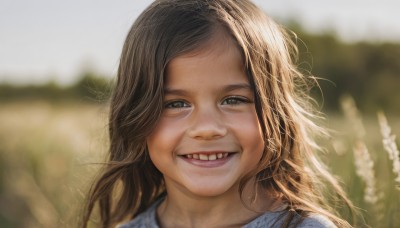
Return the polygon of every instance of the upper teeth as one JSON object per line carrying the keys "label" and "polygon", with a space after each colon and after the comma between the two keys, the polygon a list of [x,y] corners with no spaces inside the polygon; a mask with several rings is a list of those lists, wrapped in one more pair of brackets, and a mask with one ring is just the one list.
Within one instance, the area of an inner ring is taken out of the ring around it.
{"label": "upper teeth", "polygon": [[186,157],[190,159],[203,160],[215,160],[227,157],[228,155],[228,153],[226,152],[222,153],[208,154],[189,154],[185,155]]}

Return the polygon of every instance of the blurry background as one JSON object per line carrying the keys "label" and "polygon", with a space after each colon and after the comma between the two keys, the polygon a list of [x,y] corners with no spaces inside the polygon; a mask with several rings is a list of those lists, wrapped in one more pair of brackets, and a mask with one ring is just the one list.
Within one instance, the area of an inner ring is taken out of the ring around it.
{"label": "blurry background", "polygon": [[[107,148],[107,99],[110,89],[110,82],[116,73],[123,41],[131,25],[141,11],[153,1],[148,0],[128,1],[100,1],[0,0],[0,227],[54,227],[59,226],[74,227],[90,180],[98,167],[90,163],[103,161]],[[325,2],[314,0],[297,1],[293,0],[255,0],[270,16],[297,34],[300,53],[299,68],[318,77],[321,90],[315,88],[311,91],[327,119],[326,124],[335,131],[331,139],[321,141],[329,152],[323,158],[336,175],[340,176],[355,205],[362,208],[366,222],[373,227],[400,227],[400,199],[391,162],[384,150],[376,113],[381,110],[386,114],[393,134],[400,134],[400,38],[400,2],[396,0],[362,0]],[[360,152],[367,151],[373,163],[372,174],[368,178],[375,183],[367,183],[356,173]],[[365,200],[366,188],[373,186],[375,200]],[[361,141],[367,147],[359,146]]]}

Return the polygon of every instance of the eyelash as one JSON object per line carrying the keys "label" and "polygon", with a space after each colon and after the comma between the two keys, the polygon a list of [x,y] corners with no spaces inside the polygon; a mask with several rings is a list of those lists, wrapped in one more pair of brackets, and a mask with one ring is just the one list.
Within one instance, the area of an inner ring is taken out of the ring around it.
{"label": "eyelash", "polygon": [[248,98],[240,96],[230,96],[226,98],[225,98],[222,103],[223,104],[227,101],[233,101],[236,103],[230,103],[232,104],[226,103],[226,105],[238,105],[244,103],[249,103],[251,102]]}
{"label": "eyelash", "polygon": [[[224,98],[221,104],[222,105],[231,105],[233,106],[245,103],[249,103],[251,102],[248,98],[239,96],[230,96],[225,98]],[[168,101],[164,106],[164,108],[171,109],[180,109],[190,107],[190,106],[186,101],[182,100],[175,100],[171,101]],[[233,101],[234,103],[231,102]]]}
{"label": "eyelash", "polygon": [[[170,109],[178,109],[190,107],[190,105],[186,102],[182,100],[175,100],[171,101],[168,101],[164,106],[165,108]],[[179,107],[175,106],[178,104],[179,104]]]}

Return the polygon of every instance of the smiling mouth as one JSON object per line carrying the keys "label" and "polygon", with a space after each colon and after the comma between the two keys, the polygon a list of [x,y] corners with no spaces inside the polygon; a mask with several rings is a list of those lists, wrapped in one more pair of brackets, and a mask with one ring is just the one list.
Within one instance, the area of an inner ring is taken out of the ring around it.
{"label": "smiling mouth", "polygon": [[198,160],[205,161],[212,161],[222,159],[228,157],[230,153],[226,152],[222,152],[218,153],[206,153],[208,154],[198,153],[182,155],[184,157],[188,159]]}

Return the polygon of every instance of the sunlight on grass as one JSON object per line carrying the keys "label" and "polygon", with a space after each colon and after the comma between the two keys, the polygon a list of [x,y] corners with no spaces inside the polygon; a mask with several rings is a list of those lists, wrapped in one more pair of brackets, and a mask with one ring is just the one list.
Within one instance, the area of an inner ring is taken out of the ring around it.
{"label": "sunlight on grass", "polygon": [[87,105],[82,105],[74,103],[60,105],[36,102],[32,103],[7,104],[0,106],[0,163],[1,167],[0,178],[0,227],[55,227],[62,225],[74,224],[80,209],[89,180],[97,166],[88,163],[102,161],[106,148],[106,110],[103,106]]}
{"label": "sunlight on grass", "polygon": [[[0,227],[76,227],[81,211],[84,200],[84,196],[98,166],[90,163],[103,162],[107,149],[107,107],[103,105],[86,104],[75,102],[61,104],[41,102],[21,102],[0,104]],[[364,116],[359,115],[352,120],[338,114],[328,115],[327,122],[333,131],[332,138],[321,142],[330,151],[323,158],[334,173],[344,182],[344,186],[355,205],[361,208],[366,222],[372,227],[400,227],[400,191],[396,188],[395,175],[392,171],[392,163],[384,149],[378,121],[376,116]],[[358,155],[353,153],[353,149],[358,147],[357,140],[362,140],[368,151],[375,172],[376,200],[372,202],[365,201],[365,190],[368,184],[357,175],[355,161]],[[400,118],[395,116],[387,116],[393,134],[399,135],[400,123]],[[351,217],[347,214],[343,214],[346,219]]]}

